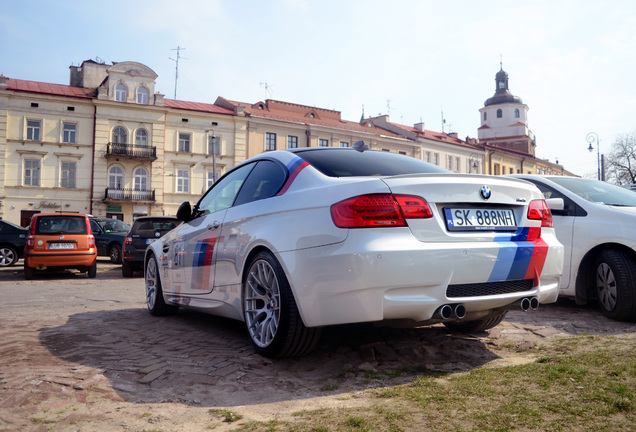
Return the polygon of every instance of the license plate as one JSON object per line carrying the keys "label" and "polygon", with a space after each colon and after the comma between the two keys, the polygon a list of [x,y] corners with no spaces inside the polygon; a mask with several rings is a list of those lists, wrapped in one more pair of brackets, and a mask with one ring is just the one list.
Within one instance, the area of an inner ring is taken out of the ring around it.
{"label": "license plate", "polygon": [[517,229],[514,213],[512,209],[490,208],[444,208],[447,226],[449,231],[478,231],[513,230]]}
{"label": "license plate", "polygon": [[74,249],[75,247],[73,243],[50,243],[49,245],[49,249]]}

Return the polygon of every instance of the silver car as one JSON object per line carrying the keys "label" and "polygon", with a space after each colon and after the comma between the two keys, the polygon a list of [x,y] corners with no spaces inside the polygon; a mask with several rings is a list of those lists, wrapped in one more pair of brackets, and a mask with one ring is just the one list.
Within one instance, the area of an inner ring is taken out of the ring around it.
{"label": "silver car", "polygon": [[512,304],[527,310],[556,300],[563,262],[563,248],[554,235],[551,213],[539,190],[527,182],[499,177],[460,175],[407,156],[367,149],[362,142],[351,148],[308,148],[264,153],[241,164],[220,178],[193,207],[184,202],[176,215],[183,223],[147,248],[144,262],[147,305],[151,314],[164,315],[185,307],[244,321],[255,350],[264,356],[277,357],[303,355],[315,346],[322,326],[363,322],[382,322],[418,325],[442,322],[453,331],[481,331],[499,324]]}

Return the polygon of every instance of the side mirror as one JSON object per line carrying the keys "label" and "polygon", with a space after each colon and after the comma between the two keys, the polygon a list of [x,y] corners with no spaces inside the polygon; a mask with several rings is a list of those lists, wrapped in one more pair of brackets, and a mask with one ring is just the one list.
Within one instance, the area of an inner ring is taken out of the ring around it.
{"label": "side mirror", "polygon": [[181,204],[176,214],[176,217],[181,221],[185,222],[189,222],[192,218],[192,210],[191,205],[189,201],[186,201]]}
{"label": "side mirror", "polygon": [[551,211],[563,211],[564,209],[564,202],[563,198],[549,198],[551,199],[546,199],[546,202]]}

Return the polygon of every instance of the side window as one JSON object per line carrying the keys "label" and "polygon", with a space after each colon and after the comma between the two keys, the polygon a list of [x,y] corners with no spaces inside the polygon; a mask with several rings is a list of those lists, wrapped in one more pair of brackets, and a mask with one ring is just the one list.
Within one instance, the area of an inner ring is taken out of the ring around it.
{"label": "side window", "polygon": [[234,206],[274,196],[281,188],[286,178],[286,174],[282,167],[271,161],[260,161],[252,171],[247,179],[238,196],[234,204]]}
{"label": "side window", "polygon": [[246,179],[256,164],[252,163],[243,166],[229,173],[215,184],[199,201],[196,206],[199,215],[205,215],[228,208],[232,206],[238,194]]}

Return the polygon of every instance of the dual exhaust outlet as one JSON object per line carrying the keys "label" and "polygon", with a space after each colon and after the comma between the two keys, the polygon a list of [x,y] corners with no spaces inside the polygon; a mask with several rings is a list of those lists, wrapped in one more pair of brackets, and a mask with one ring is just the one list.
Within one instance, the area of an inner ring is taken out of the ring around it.
{"label": "dual exhaust outlet", "polygon": [[[461,320],[467,315],[466,307],[462,304],[447,304],[442,306],[436,311],[435,315],[438,319],[447,320]],[[539,301],[537,297],[526,297],[514,303],[520,306],[521,310],[525,312],[529,310],[536,310],[539,306]]]}

